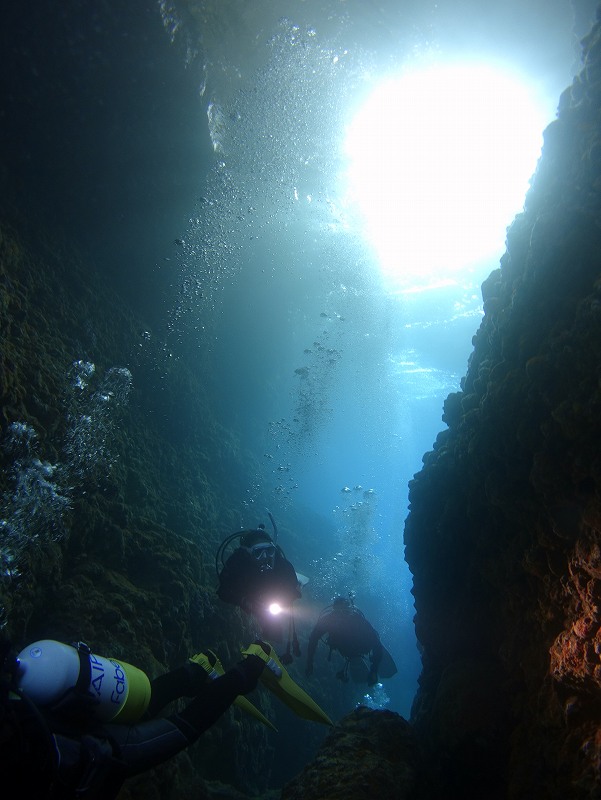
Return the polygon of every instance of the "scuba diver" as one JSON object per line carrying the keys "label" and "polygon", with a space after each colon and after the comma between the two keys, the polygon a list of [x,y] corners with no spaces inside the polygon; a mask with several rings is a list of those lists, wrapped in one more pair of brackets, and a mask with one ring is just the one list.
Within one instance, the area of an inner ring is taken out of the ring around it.
{"label": "scuba diver", "polygon": [[[216,571],[219,583],[217,594],[222,601],[239,607],[246,613],[253,616],[260,626],[259,637],[278,642],[283,641],[286,625],[288,626],[287,650],[281,657],[283,663],[288,664],[292,661],[291,649],[295,656],[300,656],[300,649],[296,633],[292,606],[295,600],[301,597],[301,587],[308,580],[297,573],[277,543],[277,528],[273,516],[268,512],[274,531],[273,539],[266,531],[263,524],[252,530],[244,530],[231,534],[221,543],[216,556]],[[226,550],[236,539],[240,544],[225,560]]]}
{"label": "scuba diver", "polygon": [[[336,677],[344,682],[348,682],[350,676],[356,682],[366,682],[370,687],[379,681],[378,674],[384,677],[391,677],[398,671],[391,656],[381,643],[379,635],[359,609],[354,606],[353,599],[337,596],[331,605],[323,609],[309,637],[306,671],[307,676],[312,675],[314,656],[318,642],[327,635],[326,643],[329,647],[329,661],[333,651],[337,650],[345,660],[343,668],[336,673]],[[369,655],[369,667],[362,657]]]}
{"label": "scuba diver", "polygon": [[[267,642],[257,641],[242,651],[243,659],[226,672],[212,651],[195,655],[184,666],[150,681],[144,672],[124,661],[97,656],[81,641],[72,646],[53,640],[42,640],[27,646],[15,657],[8,642],[0,643],[0,759],[3,773],[22,780],[32,794],[41,798],[80,798],[106,800],[117,797],[124,780],[153,768],[190,746],[235,703],[271,728],[275,727],[243,696],[255,688],[259,680],[300,717],[332,726],[332,721],[290,677]],[[181,697],[194,698],[183,710],[163,718],[155,716],[167,704]]]}

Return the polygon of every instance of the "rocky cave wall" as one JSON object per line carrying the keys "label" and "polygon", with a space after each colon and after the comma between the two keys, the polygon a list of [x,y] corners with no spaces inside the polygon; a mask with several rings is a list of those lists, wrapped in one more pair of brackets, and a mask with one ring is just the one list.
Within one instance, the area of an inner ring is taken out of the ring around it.
{"label": "rocky cave wall", "polygon": [[[0,515],[3,522],[0,543],[0,629],[17,650],[38,638],[87,641],[98,653],[134,662],[152,677],[180,664],[191,654],[211,644],[227,666],[237,660],[236,645],[251,637],[240,615],[218,603],[214,593],[214,552],[220,537],[240,523],[231,513],[246,459],[236,448],[236,436],[216,424],[199,375],[192,375],[179,360],[166,373],[165,388],[160,390],[160,360],[151,343],[140,349],[143,322],[63,239],[13,217],[12,223],[0,219]],[[154,772],[129,783],[123,797],[183,796],[191,785],[201,792],[205,780],[226,779],[245,788],[265,788],[271,749],[264,731],[248,719],[232,713],[205,737],[203,744]],[[128,367],[134,376],[127,402],[111,408],[115,397],[98,406],[104,377],[112,367]],[[173,421],[182,398],[194,398],[199,412],[183,441]],[[76,359],[95,365],[88,386],[74,385]],[[11,447],[12,424],[26,426],[33,438],[27,446]],[[90,417],[88,428],[77,427],[84,417]],[[74,443],[74,425],[80,430]]]}
{"label": "rocky cave wall", "polygon": [[[227,429],[217,420],[206,354],[196,351],[192,366],[156,319],[172,299],[161,296],[154,267],[161,238],[175,223],[162,220],[182,199],[183,168],[190,184],[189,149],[174,160],[161,158],[160,135],[182,145],[164,97],[182,98],[185,67],[166,66],[174,58],[156,7],[157,25],[151,27],[146,0],[124,4],[112,0],[90,14],[76,1],[61,5],[60,14],[44,9],[13,9],[0,36],[4,80],[2,141],[14,156],[0,163],[0,633],[18,649],[39,637],[87,641],[97,653],[130,661],[155,676],[210,645],[228,667],[238,659],[238,645],[247,644],[254,633],[240,613],[216,601],[214,559],[219,542],[242,524],[242,503],[258,472],[257,455],[242,451],[236,430]],[[208,797],[238,790],[263,791],[275,770],[290,773],[279,742],[296,741],[288,760],[311,756],[324,731],[302,723],[264,691],[252,698],[272,720],[282,713],[288,736],[278,738],[234,709],[205,734],[201,743],[159,769],[126,784],[122,797]],[[277,521],[289,555],[296,539],[313,542],[312,520],[280,514]],[[130,370],[133,380],[125,403],[103,391],[103,379],[113,368]],[[148,194],[165,200],[152,236]],[[144,220],[145,247],[138,251],[131,212]],[[336,717],[349,707],[341,692],[330,698],[329,712]],[[14,446],[12,424],[25,425],[31,438]],[[126,28],[137,33],[118,47],[114,38]],[[155,139],[146,114],[163,121]],[[74,368],[74,362],[95,366],[89,377]],[[117,139],[120,153],[97,148]],[[149,160],[127,158],[130,152],[153,154]],[[147,193],[147,181],[158,184]]]}
{"label": "rocky cave wall", "polygon": [[543,151],[523,209],[507,231],[507,250],[499,266],[483,284],[484,315],[460,391],[447,397],[442,420],[447,424],[410,485],[410,510],[405,529],[406,556],[413,574],[417,635],[423,651],[423,671],[411,718],[416,731],[427,745],[445,797],[598,797],[601,790],[601,84],[601,30],[598,23],[583,43],[583,69],[560,99],[557,118],[545,130]]}
{"label": "rocky cave wall", "polygon": [[[601,763],[601,499],[601,31],[597,25],[584,43],[583,71],[561,98],[558,119],[547,128],[543,153],[522,213],[510,227],[502,264],[483,285],[484,316],[461,390],[445,401],[443,430],[411,485],[405,549],[414,577],[417,633],[423,650],[424,668],[412,716],[412,730],[387,714],[356,712],[330,739],[324,755],[283,796],[368,797],[398,787],[397,796],[598,798]],[[133,394],[113,442],[119,457],[108,474],[92,475],[71,505],[64,535],[25,552],[21,578],[1,582],[0,595],[9,615],[8,632],[19,643],[52,630],[58,638],[89,638],[104,653],[131,659],[155,675],[210,639],[226,657],[245,629],[213,604],[210,572],[216,526],[238,525],[226,512],[241,486],[228,477],[245,456],[237,452],[235,438],[213,420],[200,375],[189,374],[180,362],[173,370],[168,390],[158,398],[159,408],[173,413],[182,397],[198,397],[198,425],[185,442],[174,439],[165,414],[153,415],[144,400],[155,376],[152,351],[136,357],[145,325],[77,255],[14,218],[0,230],[1,433],[15,420],[26,422],[38,431],[40,459],[57,464],[66,424],[65,385],[73,358],[92,357],[100,372],[127,359],[137,371]],[[245,788],[263,788],[260,757],[269,750],[263,732],[234,717],[205,737],[202,748],[127,787],[124,797],[205,795],[203,777],[242,776]],[[367,746],[378,741],[379,719],[384,737],[398,736],[399,749]],[[10,457],[2,450],[2,491],[10,491]],[[344,756],[355,764],[376,763],[372,775],[345,767]],[[425,749],[429,787],[421,778],[421,746]],[[384,759],[391,770],[378,785]]]}

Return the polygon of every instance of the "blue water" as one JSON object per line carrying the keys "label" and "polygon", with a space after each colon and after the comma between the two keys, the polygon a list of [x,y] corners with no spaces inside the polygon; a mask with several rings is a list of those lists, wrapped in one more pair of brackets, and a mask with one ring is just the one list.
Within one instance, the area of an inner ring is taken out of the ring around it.
{"label": "blue water", "polygon": [[[551,121],[559,93],[569,83],[576,58],[570,3],[545,4],[527,3],[512,11],[505,5],[482,12],[475,3],[403,4],[334,4],[304,3],[259,3],[242,16],[238,4],[221,4],[220,24],[208,20],[203,31],[209,128],[213,149],[212,161],[177,252],[179,267],[195,298],[184,292],[172,310],[174,340],[179,332],[187,357],[194,358],[191,337],[213,365],[213,388],[224,424],[238,433],[242,446],[258,458],[256,479],[249,484],[241,512],[241,525],[256,524],[266,502],[278,518],[309,516],[322,522],[324,532],[315,553],[315,542],[282,541],[297,569],[311,578],[298,614],[309,621],[338,592],[351,591],[395,658],[400,672],[366,699],[358,688],[357,700],[409,714],[420,668],[412,621],[411,576],[403,558],[403,524],[407,511],[407,486],[442,427],[442,403],[449,392],[458,390],[481,314],[480,282],[498,265],[498,257],[472,266],[449,285],[425,292],[396,294],[386,286],[360,228],[341,211],[341,142],[352,110],[377,77],[434,54],[485,53],[529,72],[547,99]],[[545,32],[545,46],[540,46],[541,25]]]}
{"label": "blue water", "polygon": [[[149,325],[138,345],[161,354],[156,381],[174,357],[203,372],[219,423],[236,434],[239,448],[257,464],[235,509],[244,528],[265,521],[267,506],[287,533],[280,542],[298,570],[310,578],[299,607],[300,623],[306,630],[335,593],[351,591],[398,664],[398,674],[365,698],[359,688],[355,700],[409,714],[421,667],[412,624],[411,576],[403,557],[403,523],[407,513],[407,486],[442,427],[442,404],[448,393],[459,389],[482,312],[480,286],[501,256],[472,266],[448,285],[422,293],[393,293],[382,279],[377,262],[354,219],[343,213],[341,199],[342,139],[352,111],[380,77],[432,55],[477,54],[504,61],[527,73],[546,99],[551,122],[560,92],[569,84],[579,56],[575,36],[584,34],[596,4],[563,0],[523,0],[485,5],[473,0],[435,2],[235,1],[197,4],[196,25],[165,3],[140,2],[118,15],[80,20],[67,5],[60,6],[68,46],[47,47],[47,61],[32,56],[47,21],[5,18],[5,42],[29,76],[61,69],[58,95],[64,104],[58,125],[54,99],[26,92],[16,101],[24,123],[13,128],[24,172],[44,213],[61,208],[83,250],[147,316]],[[102,453],[113,424],[100,397],[78,398],[81,414],[99,421],[91,444],[84,429],[72,427],[68,443],[72,475],[61,481],[54,465],[37,461],[34,447],[21,464],[46,492],[36,500],[53,508],[52,531],[70,500],[63,490],[86,465],[86,450]],[[95,48],[95,37],[111,39],[115,59],[103,60]],[[28,48],[14,45],[16,25],[30,25]],[[46,155],[40,130],[52,136],[65,146]],[[185,439],[187,422],[185,413],[175,423]],[[164,45],[147,47],[161,35]]]}

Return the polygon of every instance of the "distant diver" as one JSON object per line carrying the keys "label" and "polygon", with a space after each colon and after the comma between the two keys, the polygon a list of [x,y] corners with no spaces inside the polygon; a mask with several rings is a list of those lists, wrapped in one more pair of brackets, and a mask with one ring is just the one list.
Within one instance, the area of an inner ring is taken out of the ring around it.
{"label": "distant diver", "polygon": [[[371,686],[376,684],[380,676],[385,678],[392,677],[397,671],[396,665],[388,652],[381,643],[379,635],[360,610],[353,605],[353,600],[338,595],[331,605],[323,609],[309,637],[306,671],[307,676],[312,675],[314,657],[318,642],[324,638],[330,650],[328,661],[334,651],[338,651],[345,660],[343,667],[336,673],[336,677],[343,682],[348,682],[349,678],[358,683],[366,682]],[[369,666],[364,660],[369,655]]]}
{"label": "distant diver", "polygon": [[[274,531],[273,540],[262,525],[256,529],[239,531],[228,536],[219,547],[216,557],[216,571],[219,584],[216,593],[222,601],[239,607],[246,613],[253,616],[260,626],[260,637],[276,642],[284,641],[287,626],[287,645],[285,653],[281,656],[283,663],[291,663],[293,654],[300,657],[300,650],[294,622],[293,602],[301,597],[301,588],[308,580],[297,573],[277,543],[277,527],[272,515],[268,512]],[[226,559],[225,555],[229,546],[238,540],[238,546]]]}

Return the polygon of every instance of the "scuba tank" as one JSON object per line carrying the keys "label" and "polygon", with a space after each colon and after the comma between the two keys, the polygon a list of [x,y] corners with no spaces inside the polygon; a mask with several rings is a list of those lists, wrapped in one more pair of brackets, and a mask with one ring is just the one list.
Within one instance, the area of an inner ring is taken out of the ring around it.
{"label": "scuba tank", "polygon": [[48,707],[56,711],[73,709],[71,703],[79,701],[79,709],[83,705],[93,717],[103,722],[130,723],[139,720],[149,705],[151,691],[149,679],[144,672],[125,662],[92,654],[88,646],[80,642],[72,646],[53,640],[39,640],[23,649],[18,655],[17,680],[18,688],[40,707]]}

